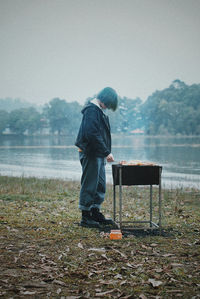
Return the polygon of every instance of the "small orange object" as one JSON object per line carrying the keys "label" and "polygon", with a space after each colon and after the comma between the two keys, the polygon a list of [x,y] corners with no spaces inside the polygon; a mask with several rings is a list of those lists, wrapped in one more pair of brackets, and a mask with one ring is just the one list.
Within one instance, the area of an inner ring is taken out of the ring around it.
{"label": "small orange object", "polygon": [[122,235],[121,230],[111,230],[110,235],[110,239],[113,240],[121,240],[122,239]]}

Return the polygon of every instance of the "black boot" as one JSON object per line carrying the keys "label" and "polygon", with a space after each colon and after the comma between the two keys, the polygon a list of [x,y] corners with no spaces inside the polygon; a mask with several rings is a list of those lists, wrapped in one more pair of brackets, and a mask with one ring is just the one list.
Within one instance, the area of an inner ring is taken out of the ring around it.
{"label": "black boot", "polygon": [[115,225],[115,222],[111,219],[106,219],[104,215],[102,214],[98,208],[92,208],[91,211],[91,215],[93,220],[99,222],[100,224],[107,225]]}
{"label": "black boot", "polygon": [[95,228],[100,228],[100,226],[99,222],[94,220],[91,216],[91,212],[89,211],[82,210],[82,218],[80,224],[82,227]]}

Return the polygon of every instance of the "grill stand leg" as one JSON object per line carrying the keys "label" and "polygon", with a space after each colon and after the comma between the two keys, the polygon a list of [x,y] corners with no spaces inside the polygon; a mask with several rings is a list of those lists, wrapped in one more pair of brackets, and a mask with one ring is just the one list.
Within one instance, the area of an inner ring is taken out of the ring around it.
{"label": "grill stand leg", "polygon": [[161,209],[162,208],[161,201],[161,171],[162,171],[160,167],[159,169],[159,223],[160,235],[161,233],[161,224],[162,226],[161,221],[162,216]]}
{"label": "grill stand leg", "polygon": [[119,171],[119,215],[120,229],[122,228],[122,169],[120,166]]}
{"label": "grill stand leg", "polygon": [[113,186],[113,215],[114,223],[116,220],[116,189],[114,184]]}
{"label": "grill stand leg", "polygon": [[150,185],[150,227],[152,227],[152,185]]}

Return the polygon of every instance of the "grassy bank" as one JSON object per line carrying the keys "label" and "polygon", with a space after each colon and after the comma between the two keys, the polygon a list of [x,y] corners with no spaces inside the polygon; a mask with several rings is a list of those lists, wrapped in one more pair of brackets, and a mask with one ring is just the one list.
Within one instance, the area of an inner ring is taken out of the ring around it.
{"label": "grassy bank", "polygon": [[[200,298],[200,284],[199,280],[200,268],[200,194],[199,190],[179,189],[162,191],[163,205],[163,235],[134,235],[124,236],[121,241],[111,241],[106,233],[93,229],[79,228],[80,213],[78,209],[79,183],[47,179],[0,177],[0,297],[5,298],[127,298]],[[134,217],[141,220],[148,216],[149,192],[149,187],[123,187],[124,203],[124,219],[130,219]],[[105,215],[112,216],[112,186],[108,185],[106,199],[102,209]],[[154,221],[157,222],[157,189],[153,192],[154,206]]]}

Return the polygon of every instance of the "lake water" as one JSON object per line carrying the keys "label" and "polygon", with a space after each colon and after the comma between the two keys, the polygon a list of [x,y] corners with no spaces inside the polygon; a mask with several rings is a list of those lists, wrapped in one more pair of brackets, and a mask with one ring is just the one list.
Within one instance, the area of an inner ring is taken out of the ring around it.
{"label": "lake water", "polygon": [[[75,180],[80,180],[81,174],[81,169],[78,157],[78,152],[74,144],[74,138],[70,137],[47,136],[37,137],[35,136],[31,137],[25,136],[21,137],[11,136],[0,136],[0,174],[11,176],[23,176],[27,177],[32,176],[39,177],[68,179]],[[159,137],[137,136],[112,136],[113,148],[113,153],[116,162],[123,160],[129,161],[132,160],[138,160],[152,162],[163,166],[162,177],[162,185],[169,188],[180,187],[192,187],[200,189],[200,137]],[[111,164],[106,164],[107,181],[112,183],[111,168]]]}

